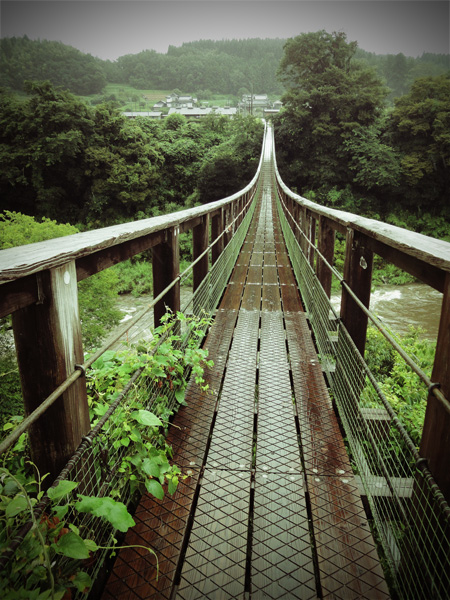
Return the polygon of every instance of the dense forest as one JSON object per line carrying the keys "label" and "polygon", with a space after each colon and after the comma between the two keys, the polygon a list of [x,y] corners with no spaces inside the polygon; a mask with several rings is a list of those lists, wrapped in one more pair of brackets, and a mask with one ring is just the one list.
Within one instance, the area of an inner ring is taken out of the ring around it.
{"label": "dense forest", "polygon": [[24,102],[5,91],[1,92],[0,125],[0,211],[11,210],[40,218],[44,217],[92,228],[172,211],[188,205],[216,200],[237,191],[252,179],[258,162],[263,129],[262,123],[249,116],[230,120],[225,117],[209,118],[193,123],[181,115],[171,115],[159,123],[145,118],[130,120],[123,116],[109,103],[93,107],[64,90],[54,88],[49,82],[31,84],[26,89],[30,94]]}
{"label": "dense forest", "polygon": [[[127,84],[139,89],[156,89],[169,90],[177,88],[187,93],[195,93],[201,96],[202,91],[239,96],[246,91],[279,95],[283,92],[283,87],[277,76],[278,66],[283,56],[284,39],[253,39],[216,41],[208,40],[186,43],[178,47],[170,46],[166,55],[148,50],[136,54],[119,57],[116,61],[105,61],[82,53],[76,49],[58,42],[29,40],[26,36],[22,38],[7,38],[0,40],[0,85],[16,90],[23,90],[25,80],[37,81],[48,80],[76,94],[87,95],[100,92],[107,83]],[[392,102],[393,98],[404,94],[418,77],[439,75],[449,71],[449,55],[424,54],[420,57],[406,57],[402,54],[392,55],[377,55],[358,48],[354,58],[373,66],[390,89],[388,100]]]}
{"label": "dense forest", "polygon": [[54,85],[62,86],[76,94],[84,95],[100,93],[107,83],[101,61],[74,48],[55,41],[32,41],[25,36],[21,38],[4,38],[0,40],[0,86],[22,91],[27,80],[34,81],[50,80]]}

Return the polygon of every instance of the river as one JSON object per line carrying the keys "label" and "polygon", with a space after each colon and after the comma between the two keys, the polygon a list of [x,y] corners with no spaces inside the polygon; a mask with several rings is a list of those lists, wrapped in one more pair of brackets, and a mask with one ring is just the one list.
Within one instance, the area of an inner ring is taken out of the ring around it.
{"label": "river", "polygon": [[[407,333],[409,326],[420,327],[424,330],[424,336],[429,339],[436,340],[438,331],[442,300],[442,294],[426,285],[418,283],[397,286],[385,285],[374,290],[371,295],[370,309],[386,324],[396,333],[400,335]],[[334,307],[338,312],[340,305],[340,295],[332,295],[331,299]]]}
{"label": "river", "polygon": [[[387,325],[397,334],[402,335],[408,332],[409,326],[420,327],[424,330],[424,336],[429,339],[436,340],[438,331],[442,299],[442,294],[426,285],[417,283],[398,286],[385,285],[374,290],[371,295],[371,310]],[[123,315],[122,322],[132,318],[135,313],[150,303],[153,296],[147,294],[138,298],[128,294],[120,297],[117,304]],[[135,342],[139,339],[151,337],[151,329],[153,325],[153,311],[123,338],[131,342]],[[189,300],[192,293],[188,288],[182,288],[181,296],[182,304]],[[331,301],[338,313],[340,309],[340,295],[332,295]]]}

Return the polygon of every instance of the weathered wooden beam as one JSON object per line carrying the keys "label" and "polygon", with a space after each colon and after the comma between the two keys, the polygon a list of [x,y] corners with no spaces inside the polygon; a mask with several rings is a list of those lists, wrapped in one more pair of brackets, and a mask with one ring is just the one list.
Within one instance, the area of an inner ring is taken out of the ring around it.
{"label": "weathered wooden beam", "polygon": [[231,221],[232,223],[232,208],[229,204],[228,206],[224,207],[224,224],[225,230],[224,241],[224,245],[227,246],[231,239],[233,235]]}
{"label": "weathered wooden beam", "polygon": [[[326,217],[321,216],[319,219],[318,234],[318,251],[322,254],[329,264],[333,265],[335,241],[335,231],[330,222]],[[319,255],[318,255],[316,265],[316,272],[319,280],[329,299],[331,295],[332,275],[331,271]]]}
{"label": "weathered wooden beam", "polygon": [[294,236],[300,245],[302,241],[301,228],[301,212],[300,205],[296,203],[288,197],[288,200],[291,205],[290,208],[288,204],[288,208],[289,212],[292,216],[292,220],[287,214],[288,222],[290,222],[291,227],[294,232]]}
{"label": "weathered wooden beam", "polygon": [[426,284],[441,292],[444,290],[445,272],[438,267],[428,263],[424,253],[422,258],[406,253],[396,248],[390,246],[374,237],[366,236],[366,245],[374,252],[386,260],[415,277]]}
{"label": "weathered wooden beam", "polygon": [[[362,303],[368,308],[370,300],[373,260],[373,252],[366,247],[366,237],[351,229],[347,229],[346,250],[344,268],[344,280]],[[364,356],[368,318],[367,316],[357,304],[345,288],[342,289],[341,318],[352,339],[362,356]]]}
{"label": "weathered wooden beam", "polygon": [[0,286],[0,318],[9,315],[15,311],[30,305],[38,301],[38,283],[37,278],[40,275],[30,275],[14,281],[8,282]]}
{"label": "weathered wooden beam", "polygon": [[157,232],[121,244],[98,251],[88,256],[76,260],[77,276],[78,281],[82,280],[90,276],[114,265],[124,261],[159,244],[165,239],[165,232]]}
{"label": "weathered wooden beam", "polygon": [[194,219],[189,220],[182,223],[180,223],[180,233],[184,233],[191,230],[199,224],[201,223],[204,215],[203,216],[199,216]]}
{"label": "weathered wooden beam", "polygon": [[[370,475],[366,477],[366,486],[368,487],[369,495],[372,497],[394,498],[410,499],[413,493],[414,479],[408,478],[392,477],[389,481],[389,485],[385,477]],[[355,475],[355,480],[357,484],[359,492],[362,497],[368,497],[361,477]]]}
{"label": "weathered wooden beam", "polygon": [[[448,502],[450,502],[450,416],[443,406],[432,393],[429,393],[420,449],[421,456],[427,458],[430,470]],[[446,277],[434,364],[432,374],[432,381],[440,385],[440,390],[446,398],[450,399],[450,273],[446,273]]]}
{"label": "weathered wooden beam", "polygon": [[[177,226],[166,231],[166,241],[155,246],[152,253],[153,275],[153,291],[155,299],[173,280],[179,276],[179,229]],[[175,313],[180,310],[180,282],[178,281],[165,295],[164,297],[155,304],[154,311],[154,322],[156,328],[161,324],[161,319],[168,309]]]}
{"label": "weathered wooden beam", "polygon": [[[26,415],[31,414],[75,369],[75,365],[84,363],[78,304],[76,269],[74,260],[69,264],[39,273],[40,283],[39,302],[13,312],[13,327]],[[28,429],[32,457],[42,476],[50,472],[49,484],[54,480],[90,429],[85,379],[81,377]]]}
{"label": "weathered wooden beam", "polygon": [[[193,232],[193,257],[194,261],[208,248],[209,242],[209,215],[206,215],[202,218],[202,222],[194,227]],[[206,276],[208,272],[209,260],[209,254],[207,252],[193,268],[193,290],[195,291]]]}

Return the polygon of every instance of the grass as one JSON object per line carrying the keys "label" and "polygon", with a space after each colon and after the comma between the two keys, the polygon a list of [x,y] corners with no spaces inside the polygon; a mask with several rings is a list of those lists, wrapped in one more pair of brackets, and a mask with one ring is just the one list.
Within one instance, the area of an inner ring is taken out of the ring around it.
{"label": "grass", "polygon": [[107,84],[101,94],[97,94],[80,97],[88,103],[92,102],[96,103],[101,100],[108,99],[113,96],[119,104],[119,109],[124,110],[126,109],[135,111],[148,111],[152,109],[154,104],[160,100],[164,100],[166,96],[170,94],[171,90],[153,90],[149,89],[143,90],[138,89],[126,84]]}

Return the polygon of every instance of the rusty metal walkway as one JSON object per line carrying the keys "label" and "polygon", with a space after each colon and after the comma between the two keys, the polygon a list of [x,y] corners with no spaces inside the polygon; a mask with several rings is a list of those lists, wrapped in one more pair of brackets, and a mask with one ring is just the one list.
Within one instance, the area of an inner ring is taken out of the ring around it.
{"label": "rusty metal walkway", "polygon": [[213,395],[200,391],[193,383],[189,388],[187,403],[176,416],[168,441],[174,449],[174,460],[188,476],[172,497],[168,495],[161,501],[145,495],[135,514],[136,526],[128,532],[125,543],[153,547],[160,561],[158,578],[155,557],[140,547],[121,550],[101,600],[233,598],[302,598],[383,599],[389,596],[376,550],[308,326],[279,227],[271,178],[270,156],[266,157],[257,208],[250,229],[206,342],[214,367],[206,376]]}

